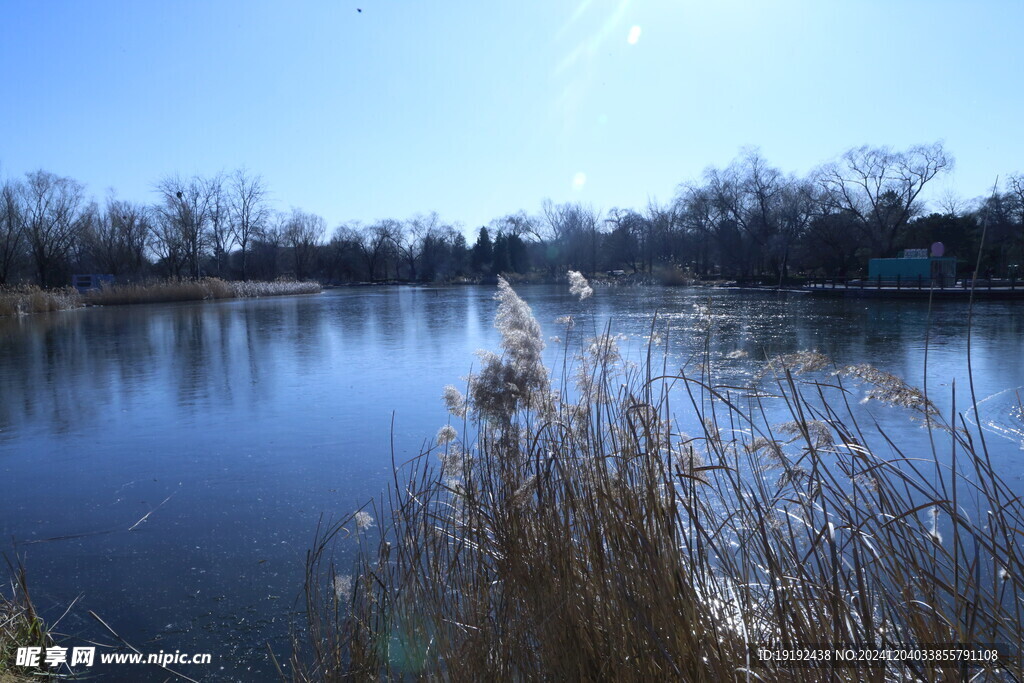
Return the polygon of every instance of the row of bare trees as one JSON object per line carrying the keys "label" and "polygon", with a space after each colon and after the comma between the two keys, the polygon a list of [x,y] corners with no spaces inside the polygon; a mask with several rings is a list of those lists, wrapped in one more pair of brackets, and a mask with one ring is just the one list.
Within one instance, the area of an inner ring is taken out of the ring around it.
{"label": "row of bare trees", "polygon": [[[795,272],[831,274],[861,271],[871,257],[895,257],[900,249],[925,247],[942,240],[951,254],[971,263],[980,249],[989,269],[1010,276],[1024,259],[1024,176],[1011,176],[1004,191],[984,200],[966,202],[947,194],[931,212],[921,200],[925,186],[953,167],[953,160],[939,142],[898,151],[883,147],[857,147],[801,178],[771,166],[756,149],[747,149],[726,168],[708,168],[700,180],[681,184],[673,201],[663,205],[652,202],[643,210],[613,209],[603,218],[594,210],[574,204],[558,206],[546,205],[536,222],[565,265],[589,271],[613,268],[648,273],[662,266],[689,268],[699,274],[720,273],[729,277],[782,278]],[[982,227],[988,232],[984,246],[981,242]]]}
{"label": "row of bare trees", "polygon": [[[605,213],[583,204],[545,201],[535,216],[522,211],[498,218],[478,230],[475,243],[469,246],[460,225],[443,221],[436,213],[416,215],[407,220],[385,219],[366,225],[354,221],[339,225],[329,236],[324,218],[301,210],[275,211],[264,179],[244,170],[207,177],[166,176],[156,184],[158,201],[150,205],[108,198],[103,206],[87,198],[81,183],[40,170],[0,184],[0,285],[22,280],[60,286],[72,271],[112,273],[122,279],[157,276],[187,279],[202,276],[270,279],[283,275],[327,281],[392,280],[432,281],[530,271],[558,273],[570,268],[592,273],[608,269],[648,274],[665,267],[733,277],[781,279],[793,273],[843,274],[861,271],[870,257],[895,256],[898,249],[944,242],[951,253],[966,261],[980,251],[986,267],[1001,274],[1014,274],[1024,257],[1024,176],[1010,176],[1003,190],[972,204],[947,195],[933,212],[926,212],[921,193],[933,180],[952,168],[953,160],[940,143],[901,150],[863,145],[799,178],[773,166],[755,149],[746,149],[727,168],[708,168],[700,179],[680,185],[676,196],[666,204],[651,202],[642,209],[612,209]],[[989,236],[981,243],[982,226]]]}
{"label": "row of bare trees", "polygon": [[898,152],[887,148],[861,147],[847,151],[840,159],[820,167],[804,178],[788,175],[768,163],[757,150],[747,150],[726,169],[708,168],[701,182],[682,185],[672,208],[685,238],[702,246],[689,261],[706,273],[713,265],[732,275],[753,276],[769,274],[786,275],[793,266],[800,270],[845,271],[862,265],[870,257],[893,256],[904,243],[910,223],[923,209],[919,199],[923,188],[938,175],[952,167],[953,161],[939,143]]}
{"label": "row of bare trees", "polygon": [[6,182],[0,189],[0,197],[3,202],[0,227],[0,284],[7,284],[19,264],[31,271],[41,284],[52,284],[55,269],[70,253],[76,242],[76,238],[87,229],[91,213],[85,203],[83,186],[75,181],[40,171],[27,174],[25,181],[17,183]]}
{"label": "row of bare trees", "polygon": [[408,220],[384,219],[369,225],[352,222],[343,224],[336,229],[327,247],[326,263],[332,280],[384,280],[401,278],[416,281],[448,280],[467,274],[468,247],[460,226],[444,222],[436,213],[416,215]]}
{"label": "row of bare trees", "polygon": [[201,275],[206,258],[212,258],[212,275],[223,276],[227,275],[227,259],[234,246],[238,248],[242,280],[247,277],[249,254],[252,244],[268,231],[278,227],[272,221],[267,188],[261,177],[240,169],[230,176],[218,175],[209,178],[170,176],[163,178],[156,186],[162,201],[153,208],[154,227],[152,248],[155,255],[175,277]]}
{"label": "row of bare trees", "polygon": [[171,176],[163,178],[156,187],[160,200],[152,205],[109,197],[103,206],[86,198],[82,183],[43,170],[28,173],[23,180],[5,180],[0,187],[0,285],[29,278],[44,286],[66,284],[71,270],[106,273],[125,278],[160,275],[178,278],[228,274],[228,257],[235,256],[242,279],[246,277],[253,244],[276,232],[272,239],[294,247],[297,271],[309,260],[307,252],[317,244],[325,230],[322,219],[297,211],[282,217],[271,210],[264,180],[244,170],[208,178]]}
{"label": "row of bare trees", "polygon": [[0,187],[0,285],[29,280],[48,286],[66,285],[71,272],[102,272],[127,280],[151,277],[190,278],[205,276],[272,279],[283,275],[326,280],[447,279],[466,274],[466,242],[458,226],[442,222],[436,213],[415,216],[407,221],[388,219],[365,226],[352,222],[340,225],[328,242],[326,221],[320,216],[296,208],[284,213],[272,209],[268,188],[260,176],[242,170],[210,177],[166,176],[155,185],[159,201],[149,205],[109,197],[104,206],[86,198],[82,184],[42,170],[27,174],[24,180],[6,180]]}

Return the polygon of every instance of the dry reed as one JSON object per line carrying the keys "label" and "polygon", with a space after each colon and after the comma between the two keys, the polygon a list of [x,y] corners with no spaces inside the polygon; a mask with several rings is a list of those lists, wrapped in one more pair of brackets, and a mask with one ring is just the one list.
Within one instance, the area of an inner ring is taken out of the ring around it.
{"label": "dry reed", "polygon": [[[291,662],[296,682],[418,677],[456,680],[898,681],[1020,680],[1024,575],[1020,540],[1024,511],[967,428],[936,431],[931,457],[906,453],[880,429],[861,431],[841,376],[820,381],[793,376],[824,369],[816,354],[777,360],[767,366],[789,419],[773,426],[761,392],[718,388],[703,379],[661,373],[650,357],[638,368],[619,362],[610,334],[594,342],[576,402],[552,392],[534,366],[540,330],[523,318],[529,310],[503,282],[499,320],[504,354],[485,358],[485,382],[508,381],[510,396],[498,401],[497,386],[472,378],[466,396],[449,386],[444,397],[455,418],[466,414],[463,429],[451,431],[395,474],[393,483],[374,510],[376,541],[357,531],[353,520],[318,532],[318,542],[307,558],[306,596],[309,627]],[[980,648],[999,643],[999,662],[910,661],[879,665],[758,661],[756,646],[906,648],[955,643]],[[846,374],[873,385],[872,396],[925,412],[933,424],[943,418],[899,380],[860,367]],[[353,534],[361,545],[354,576],[339,575],[331,558],[333,543]],[[675,428],[677,413],[686,409],[704,429],[693,439]],[[892,396],[877,391],[879,382],[899,390]]]}
{"label": "dry reed", "polygon": [[321,291],[320,284],[313,282],[280,281],[276,282],[230,282],[215,278],[203,278],[198,280],[171,281],[134,285],[114,285],[89,292],[84,297],[86,302],[95,305],[114,305],[206,300],[299,294],[317,293]]}
{"label": "dry reed", "polygon": [[119,305],[259,297],[319,293],[323,290],[318,283],[309,281],[231,282],[215,278],[204,278],[197,280],[166,281],[143,284],[131,284],[107,286],[87,292],[81,296],[73,287],[45,290],[33,285],[7,288],[0,288],[0,317],[22,315],[71,309],[87,304],[92,305]]}
{"label": "dry reed", "polygon": [[51,290],[45,290],[33,285],[16,287],[0,288],[0,317],[7,316],[15,316],[72,309],[82,305],[81,299],[75,289],[69,287]]}
{"label": "dry reed", "polygon": [[[12,576],[9,598],[0,591],[0,680],[4,683],[37,680],[36,675],[45,676],[47,672],[41,667],[32,669],[16,665],[16,652],[19,647],[36,647],[45,648],[53,644],[45,626],[37,614],[28,592],[24,568],[20,564],[16,566],[10,565]],[[31,674],[33,678],[27,678]]]}

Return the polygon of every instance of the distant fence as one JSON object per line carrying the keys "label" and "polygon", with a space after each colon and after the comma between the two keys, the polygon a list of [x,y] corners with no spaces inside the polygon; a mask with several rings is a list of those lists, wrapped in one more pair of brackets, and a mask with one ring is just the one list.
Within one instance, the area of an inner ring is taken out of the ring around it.
{"label": "distant fence", "polygon": [[898,275],[894,278],[885,278],[878,276],[874,278],[851,278],[843,277],[821,278],[809,278],[804,285],[812,289],[870,289],[923,290],[936,289],[940,290],[951,289],[970,289],[973,283],[974,289],[1006,289],[1010,291],[1016,291],[1016,278],[1006,279],[973,279],[965,277],[959,280],[949,277],[925,277],[921,276],[905,278]]}

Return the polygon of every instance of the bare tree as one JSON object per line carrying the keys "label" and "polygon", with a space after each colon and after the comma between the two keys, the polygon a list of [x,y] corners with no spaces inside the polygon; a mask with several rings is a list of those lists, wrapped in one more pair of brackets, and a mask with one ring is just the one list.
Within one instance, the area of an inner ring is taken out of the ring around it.
{"label": "bare tree", "polygon": [[1003,272],[1015,279],[1021,276],[1021,265],[1024,261],[1024,178],[1020,175],[1015,175],[1010,178],[1011,189],[1016,199],[1015,203],[1016,209],[1016,219],[1013,234],[1010,241],[1010,247],[1005,250],[1006,266]]}
{"label": "bare tree", "polygon": [[725,170],[710,168],[704,172],[705,187],[717,213],[718,222],[716,231],[720,239],[720,246],[743,275],[760,274],[769,266],[776,267],[783,258],[778,252],[780,225],[780,205],[787,182],[781,171],[767,164],[756,148],[749,148]]}
{"label": "bare tree", "polygon": [[359,236],[358,232],[342,224],[334,232],[324,251],[327,279],[333,281],[345,280],[350,281],[356,279],[361,261],[358,243]]}
{"label": "bare tree", "polygon": [[143,205],[114,199],[111,195],[104,210],[94,209],[82,241],[88,256],[100,271],[118,276],[141,273],[146,263],[146,253],[152,232],[149,209]]}
{"label": "bare tree", "polygon": [[430,227],[422,238],[420,262],[421,266],[419,272],[423,280],[432,281],[438,278],[451,277],[461,274],[463,257],[465,250],[465,238],[460,231],[451,225],[439,223]]}
{"label": "bare tree", "polygon": [[24,232],[36,271],[38,283],[43,286],[56,284],[58,271],[66,262],[83,219],[84,187],[77,181],[40,170],[27,174],[27,181],[22,187],[24,212]]}
{"label": "bare tree", "polygon": [[421,258],[425,241],[429,235],[435,234],[440,224],[440,218],[435,211],[428,214],[417,214],[403,224],[398,225],[391,234],[398,257],[404,262],[409,273],[410,280],[417,280],[418,271],[417,266]]}
{"label": "bare tree", "polygon": [[83,212],[84,216],[74,247],[75,255],[75,269],[79,272],[98,272],[116,275],[120,264],[116,254],[115,240],[107,212],[101,209],[96,202],[92,201]]}
{"label": "bare tree", "polygon": [[157,265],[170,277],[182,279],[188,262],[188,251],[183,239],[183,235],[175,215],[162,209],[154,212],[150,229],[151,233],[150,246],[157,258]]}
{"label": "bare tree", "polygon": [[754,245],[752,257],[758,275],[771,268],[782,269],[781,262],[785,260],[786,239],[782,232],[782,217],[781,204],[785,196],[787,184],[782,172],[768,164],[756,149],[750,149],[745,152],[741,164],[741,185],[744,198],[744,226]]}
{"label": "bare tree", "polygon": [[1024,175],[1020,174],[1014,174],[1009,177],[1008,183],[1009,187],[1009,192],[1013,197],[1016,210],[1016,222],[1022,227],[1024,227]]}
{"label": "bare tree", "polygon": [[959,195],[952,189],[947,188],[942,194],[938,202],[943,214],[954,217],[962,216],[970,210],[970,202]]}
{"label": "bare tree", "polygon": [[994,248],[987,249],[989,262],[995,265],[1001,273],[1016,277],[1020,275],[1020,264],[1024,257],[1024,175],[1014,174],[1009,177],[1006,192],[1000,195],[996,193],[982,204],[981,214],[987,222],[986,242]]}
{"label": "bare tree", "polygon": [[858,237],[855,225],[856,218],[850,212],[825,210],[817,212],[810,221],[798,248],[801,253],[801,260],[805,267],[815,270],[820,270],[829,275],[843,275],[848,274],[857,267],[860,257],[858,253]]}
{"label": "bare tree", "polygon": [[657,252],[662,260],[678,266],[682,258],[682,248],[677,242],[676,236],[680,222],[680,218],[677,206],[673,203],[662,205],[653,200],[649,201],[640,223],[632,222],[631,227],[635,230],[644,231],[651,253],[648,258],[653,258],[653,252]]}
{"label": "bare tree", "polygon": [[25,246],[24,235],[24,211],[22,203],[23,192],[21,186],[17,181],[5,180],[0,189],[0,286],[10,284],[15,269],[24,255]]}
{"label": "bare tree", "polygon": [[278,276],[279,268],[279,253],[285,241],[285,236],[290,218],[290,214],[274,211],[268,211],[267,216],[261,229],[252,236],[249,270],[256,273],[258,278],[273,279]]}
{"label": "bare tree", "polygon": [[644,260],[643,241],[647,235],[647,222],[642,215],[633,210],[613,208],[609,212],[609,216],[605,221],[613,227],[607,241],[608,259],[608,265],[613,269],[617,269],[623,265],[629,266],[634,273],[639,272],[645,264]]}
{"label": "bare tree", "polygon": [[817,214],[819,205],[815,185],[810,181],[789,177],[783,185],[780,192],[776,209],[777,231],[769,245],[769,252],[775,260],[778,269],[780,286],[787,275],[791,255],[794,249],[804,238],[812,221]]}
{"label": "bare tree", "polygon": [[315,264],[317,246],[323,238],[326,228],[326,223],[322,217],[293,208],[284,230],[284,241],[293,251],[295,277],[300,280],[304,279],[310,275]]}
{"label": "bare tree", "polygon": [[848,150],[839,161],[822,167],[817,174],[817,179],[833,209],[850,212],[875,256],[887,256],[897,243],[901,232],[918,210],[917,200],[924,187],[940,173],[952,169],[954,161],[944,150],[942,144],[937,142],[929,146],[915,146],[904,152],[895,152],[887,147],[874,148],[866,146]]}
{"label": "bare tree", "polygon": [[400,228],[399,222],[391,219],[386,219],[366,227],[362,227],[357,223],[352,223],[339,227],[338,234],[352,241],[356,246],[365,263],[370,280],[375,281],[378,265],[385,265],[385,280],[387,276],[386,260],[395,241],[394,235]]}
{"label": "bare tree", "polygon": [[[215,185],[197,176],[187,179],[182,179],[177,176],[167,176],[157,184],[157,191],[162,195],[163,203],[160,209],[163,218],[160,229],[163,234],[161,238],[165,245],[173,241],[184,254],[189,276],[193,278],[200,278],[202,261],[207,245],[207,229],[213,209]],[[177,231],[177,235],[172,239],[167,230]]]}
{"label": "bare tree", "polygon": [[94,236],[105,219],[105,215],[96,201],[92,200],[87,203],[81,212],[75,236],[70,249],[67,260],[71,272],[86,273],[97,272],[98,263],[92,256],[93,252]]}
{"label": "bare tree", "polygon": [[693,254],[697,272],[708,275],[715,265],[721,265],[735,261],[737,254],[731,247],[730,240],[736,236],[732,223],[726,219],[720,208],[720,202],[716,200],[715,194],[709,186],[694,183],[682,185],[679,189],[675,204],[680,223],[687,240],[693,245]]}
{"label": "bare tree", "polygon": [[144,204],[125,201],[111,201],[107,207],[107,213],[116,235],[123,262],[128,273],[139,274],[146,266],[146,253],[149,246],[149,239],[152,232],[152,209]]}
{"label": "bare tree", "polygon": [[524,211],[519,211],[498,218],[490,223],[495,233],[502,232],[506,235],[513,236],[526,240],[542,241],[541,229],[539,224],[542,220],[530,216]]}
{"label": "bare tree", "polygon": [[267,199],[268,192],[263,180],[259,175],[251,175],[244,169],[238,169],[231,178],[229,188],[231,196],[231,227],[234,240],[241,252],[241,276],[244,281],[248,276],[248,252],[251,243],[265,227],[270,215]]}
{"label": "bare tree", "polygon": [[556,205],[549,200],[545,200],[542,206],[547,235],[555,248],[556,256],[549,264],[549,268],[560,269],[566,267],[575,268],[593,273],[597,268],[597,249],[599,238],[600,213],[590,207],[575,203]]}
{"label": "bare tree", "polygon": [[217,277],[223,277],[226,269],[227,256],[231,248],[233,240],[230,199],[223,174],[218,174],[205,181],[209,205],[208,220],[206,231],[206,241],[212,250]]}

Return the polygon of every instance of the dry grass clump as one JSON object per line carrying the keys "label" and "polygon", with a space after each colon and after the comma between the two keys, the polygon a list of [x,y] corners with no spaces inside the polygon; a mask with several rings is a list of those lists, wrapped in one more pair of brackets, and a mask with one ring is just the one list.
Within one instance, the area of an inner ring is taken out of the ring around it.
{"label": "dry grass clump", "polygon": [[[444,399],[455,417],[466,414],[464,429],[442,429],[434,445],[401,469],[372,516],[378,520],[373,540],[355,517],[323,533],[307,564],[308,640],[292,660],[295,681],[425,677],[447,680],[682,680],[895,681],[1020,680],[1024,575],[1021,547],[1024,510],[965,430],[945,430],[943,457],[904,453],[882,432],[868,438],[845,407],[845,388],[817,382],[797,383],[793,372],[824,369],[821,358],[808,357],[777,365],[776,392],[789,410],[789,420],[773,427],[759,394],[744,398],[685,375],[660,376],[650,362],[638,368],[617,362],[610,336],[589,350],[587,386],[552,393],[539,368],[540,330],[524,304],[504,282],[498,293],[503,355],[486,358],[495,369],[470,380],[466,396],[448,386]],[[757,660],[756,646],[791,648],[816,644],[896,648],[949,643],[1000,644],[999,661],[976,668],[936,661],[838,666],[833,661],[807,666]],[[330,559],[331,542],[355,535],[360,553],[353,576],[337,574]],[[677,413],[686,410],[703,428],[696,438],[677,431]],[[499,402],[495,382],[507,380],[511,397]]]}
{"label": "dry grass clump", "polygon": [[228,298],[232,296],[229,283],[215,278],[206,278],[198,280],[171,281],[143,284],[113,285],[90,291],[84,295],[86,302],[95,305],[114,305],[170,302]]}
{"label": "dry grass clump", "polygon": [[925,395],[920,389],[909,385],[901,378],[867,364],[860,364],[845,367],[838,372],[844,375],[856,377],[872,386],[863,400],[865,401],[876,400],[891,405],[904,407],[932,415],[938,415],[938,409]]}
{"label": "dry grass clump", "polygon": [[96,305],[111,305],[192,301],[312,293],[321,291],[320,284],[313,282],[230,282],[215,278],[204,278],[197,280],[168,281],[141,285],[114,285],[89,292],[85,296],[86,302]]}
{"label": "dry grass clump", "polygon": [[319,293],[322,289],[319,283],[307,281],[243,282],[230,282],[215,278],[205,278],[197,280],[165,281],[146,284],[130,284],[106,286],[81,295],[72,287],[44,290],[36,286],[0,288],[0,317],[63,310],[79,307],[86,303],[93,305],[114,305],[156,303]]}
{"label": "dry grass clump", "polygon": [[688,286],[694,284],[695,279],[691,273],[679,267],[680,266],[663,266],[655,268],[654,277],[654,281],[665,286]]}
{"label": "dry grass clump", "polygon": [[230,284],[233,295],[237,297],[255,297],[318,293],[322,291],[320,284],[312,281],[277,281],[271,282],[249,281],[231,282]]}
{"label": "dry grass clump", "polygon": [[31,680],[27,676],[31,674],[42,674],[44,670],[33,670],[16,666],[16,652],[19,647],[39,647],[44,648],[54,645],[42,621],[37,614],[27,591],[24,568],[19,565],[13,572],[13,578],[10,586],[9,597],[0,591],[0,680],[4,683]]}
{"label": "dry grass clump", "polygon": [[69,287],[51,290],[45,290],[33,285],[7,288],[0,288],[0,316],[14,316],[71,309],[83,305],[76,289]]}
{"label": "dry grass clump", "polygon": [[829,357],[814,350],[805,350],[788,354],[778,355],[769,359],[757,375],[759,379],[770,375],[777,376],[784,376],[787,372],[797,375],[819,371],[832,365],[832,361]]}

